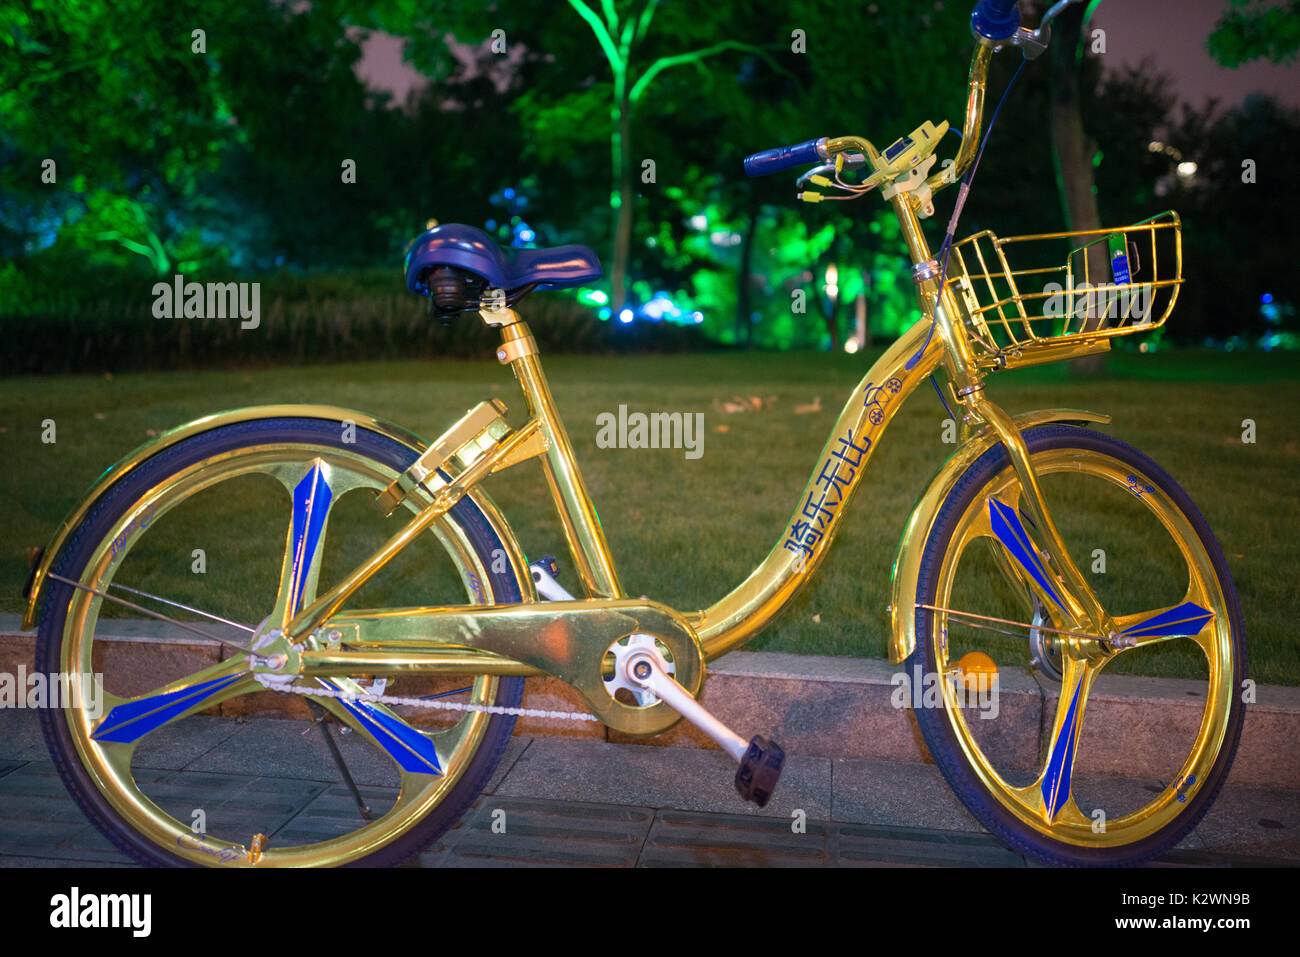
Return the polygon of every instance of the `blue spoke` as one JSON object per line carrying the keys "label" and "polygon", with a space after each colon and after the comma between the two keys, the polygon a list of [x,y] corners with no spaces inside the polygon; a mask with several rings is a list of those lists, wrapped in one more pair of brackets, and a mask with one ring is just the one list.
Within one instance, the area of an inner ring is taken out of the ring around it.
{"label": "blue spoke", "polygon": [[[393,758],[403,770],[414,773],[427,774],[442,774],[442,768],[433,741],[408,723],[386,710],[361,700],[336,699],[341,706],[371,735],[381,748]],[[333,681],[318,679],[323,686],[336,690],[343,690]]]}
{"label": "blue spoke", "polygon": [[1048,822],[1053,820],[1069,798],[1071,777],[1079,728],[1079,705],[1084,679],[1081,675],[1075,688],[1069,709],[1056,740],[1041,785],[1041,789]]}
{"label": "blue spoke", "polygon": [[996,499],[989,499],[991,529],[1008,551],[1045,592],[1062,610],[1066,611],[1064,603],[1050,579],[1017,513]]}
{"label": "blue spoke", "polygon": [[1186,602],[1180,605],[1156,614],[1146,620],[1134,624],[1124,629],[1122,634],[1136,638],[1149,637],[1192,637],[1198,634],[1209,620],[1213,618],[1213,613],[1192,602]]}
{"label": "blue spoke", "polygon": [[[333,499],[333,492],[326,477],[327,468],[321,459],[316,459],[306,474],[292,490],[293,509],[284,569],[282,573],[280,621],[287,623],[312,600],[314,576],[318,574],[326,522]],[[339,698],[334,699],[350,719],[349,723],[365,733],[406,772],[440,776],[443,772],[433,741],[385,707],[367,701]],[[317,678],[319,686],[333,691],[348,691],[334,680]]]}
{"label": "blue spoke", "polygon": [[95,740],[127,743],[136,741],[151,731],[193,709],[212,696],[247,677],[246,673],[238,672],[173,691],[150,695],[113,707],[91,736]]}
{"label": "blue spoke", "polygon": [[292,556],[288,585],[289,589],[284,617],[286,621],[300,610],[310,572],[318,560],[326,518],[332,499],[332,492],[323,474],[323,463],[318,458],[309,471],[294,489],[290,547]]}

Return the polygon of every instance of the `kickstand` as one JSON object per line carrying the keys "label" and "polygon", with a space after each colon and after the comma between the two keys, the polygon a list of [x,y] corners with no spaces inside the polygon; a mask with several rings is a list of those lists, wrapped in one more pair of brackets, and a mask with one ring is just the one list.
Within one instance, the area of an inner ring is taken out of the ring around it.
{"label": "kickstand", "polygon": [[314,701],[307,701],[314,714],[313,720],[321,729],[336,764],[355,799],[362,817],[367,821],[372,820],[372,815],[346,765],[336,742],[329,728],[328,715],[324,709]]}

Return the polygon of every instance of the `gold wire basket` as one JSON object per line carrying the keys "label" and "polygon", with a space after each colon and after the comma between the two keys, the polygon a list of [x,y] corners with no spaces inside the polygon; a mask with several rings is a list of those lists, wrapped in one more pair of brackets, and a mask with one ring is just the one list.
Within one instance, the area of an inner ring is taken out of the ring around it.
{"label": "gold wire basket", "polygon": [[1171,314],[1182,282],[1181,224],[1177,213],[1168,211],[1133,225],[1114,229],[1054,233],[1000,238],[990,231],[979,232],[953,245],[947,272],[961,307],[961,319],[980,365],[995,368],[1035,364],[1106,350],[1112,337],[1159,329]]}

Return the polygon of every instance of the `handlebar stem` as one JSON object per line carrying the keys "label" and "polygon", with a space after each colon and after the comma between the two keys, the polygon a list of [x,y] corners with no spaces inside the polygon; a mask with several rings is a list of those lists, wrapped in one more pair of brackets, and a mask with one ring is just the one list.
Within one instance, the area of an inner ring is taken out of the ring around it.
{"label": "handlebar stem", "polygon": [[952,166],[931,175],[926,182],[932,195],[947,186],[954,184],[964,175],[976,156],[980,140],[987,75],[993,52],[993,46],[977,42],[972,58],[968,78],[968,93],[965,119],[963,125],[961,145],[956,158]]}
{"label": "handlebar stem", "polygon": [[940,287],[942,265],[931,257],[915,211],[910,203],[908,194],[896,194],[890,201],[897,215],[914,264],[912,274],[918,303],[925,320],[933,321],[944,347],[942,362],[946,377],[959,397],[976,394],[982,387],[981,372],[968,340],[957,326],[961,321],[962,310],[951,284]]}

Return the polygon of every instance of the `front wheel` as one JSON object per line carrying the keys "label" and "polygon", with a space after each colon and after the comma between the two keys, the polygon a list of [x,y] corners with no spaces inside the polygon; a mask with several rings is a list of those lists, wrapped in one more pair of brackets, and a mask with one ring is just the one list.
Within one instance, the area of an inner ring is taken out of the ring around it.
{"label": "front wheel", "polygon": [[[424,848],[454,823],[485,785],[513,730],[514,716],[482,711],[445,712],[268,691],[250,676],[243,652],[265,621],[279,627],[331,583],[351,570],[411,516],[405,510],[384,522],[373,506],[374,496],[414,462],[416,451],[386,436],[341,422],[307,418],[270,418],[217,427],[166,448],[123,475],[90,510],[53,563],[43,602],[36,653],[39,670],[71,676],[63,706],[41,711],[43,731],[57,770],[86,816],[120,849],[144,865],[394,865]],[[354,597],[360,608],[521,602],[524,592],[491,518],[468,495]],[[407,697],[458,693],[460,703],[515,708],[522,697],[523,679],[466,675],[445,688],[415,679],[389,680],[383,694]],[[367,674],[298,681],[351,694],[380,689]],[[243,718],[262,710],[289,707],[315,722]]]}
{"label": "front wheel", "polygon": [[[1021,486],[1001,444],[991,447],[962,474],[939,509],[924,547],[915,599],[916,647],[906,664],[909,679],[927,681],[933,700],[913,691],[918,722],[930,752],[950,785],[980,823],[1014,849],[1045,863],[1080,866],[1137,864],[1171,848],[1195,827],[1224,783],[1240,737],[1244,710],[1240,691],[1246,668],[1244,633],[1237,597],[1223,553],[1193,502],[1162,468],[1134,448],[1107,436],[1074,426],[1048,425],[1023,432],[1051,517],[1109,620],[1105,633],[1065,610],[1072,604],[1022,500]],[[1127,736],[1134,715],[1112,702],[1088,722],[1088,705],[1118,672],[1193,680],[1185,691],[1205,703],[1197,723],[1162,714],[1159,729],[1140,728],[1148,743],[1137,757]],[[1018,680],[1042,695],[1042,721],[997,694]],[[990,661],[1002,670],[997,685],[988,680]],[[1036,690],[1019,670],[1029,666]]]}

